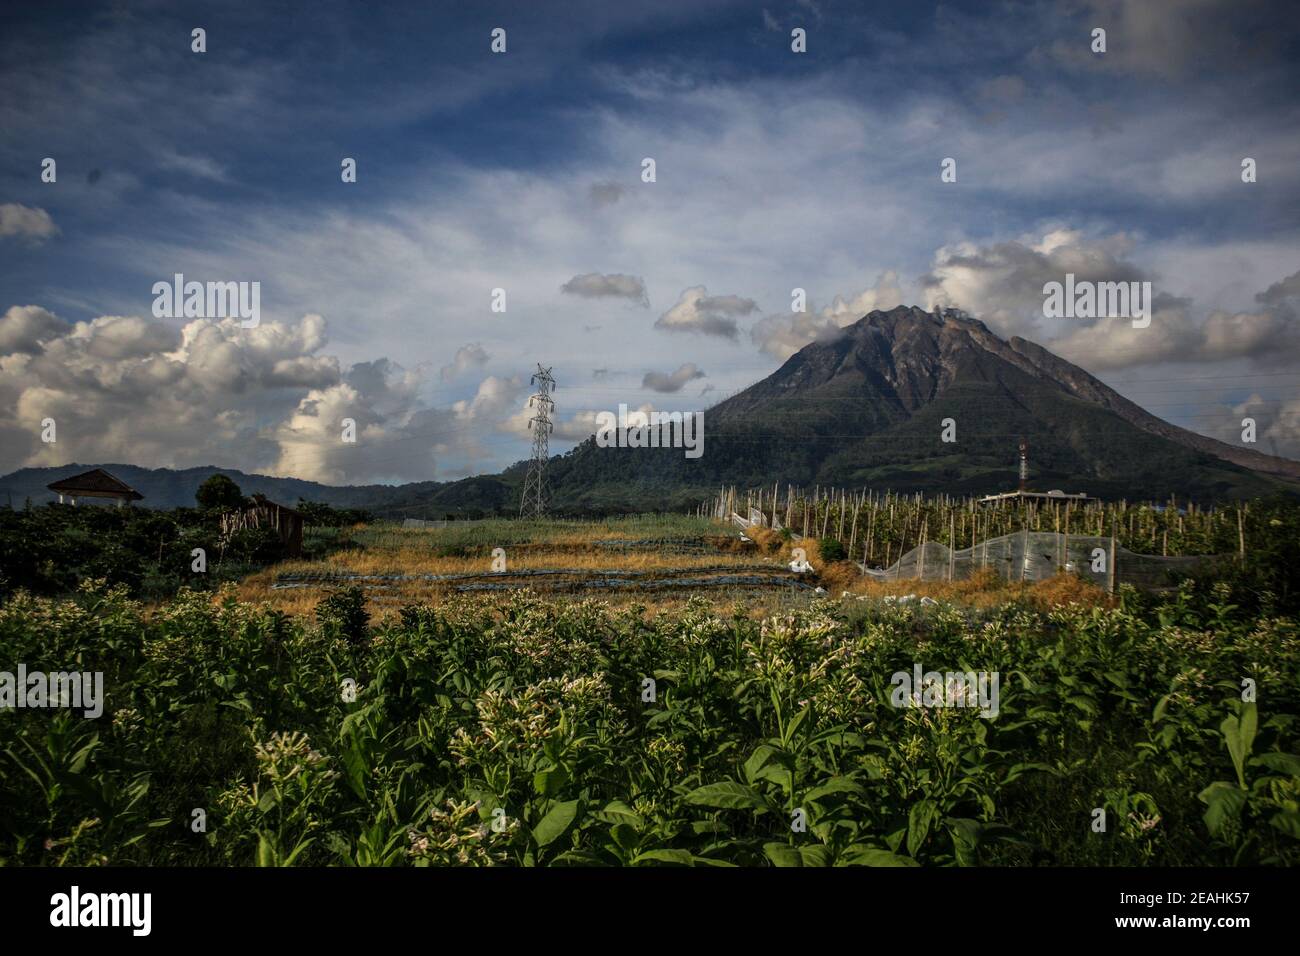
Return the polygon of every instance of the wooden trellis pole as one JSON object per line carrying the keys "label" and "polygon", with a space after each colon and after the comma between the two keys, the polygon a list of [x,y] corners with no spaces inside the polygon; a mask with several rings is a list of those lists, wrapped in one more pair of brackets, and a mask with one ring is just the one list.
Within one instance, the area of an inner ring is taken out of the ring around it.
{"label": "wooden trellis pole", "polygon": [[1237,518],[1239,541],[1239,562],[1244,565],[1246,554],[1246,550],[1244,534],[1244,529],[1243,510],[1241,506],[1237,506]]}
{"label": "wooden trellis pole", "polygon": [[950,511],[950,528],[949,551],[948,574],[948,581],[952,582],[954,578],[955,544],[955,513]]}
{"label": "wooden trellis pole", "polygon": [[1114,594],[1117,578],[1117,564],[1116,541],[1114,519],[1112,519],[1112,526],[1110,540],[1110,553],[1109,557],[1110,561],[1108,569],[1108,593]]}
{"label": "wooden trellis pole", "polygon": [[924,570],[925,550],[926,536],[928,529],[928,518],[922,523],[921,540],[918,562],[918,578],[923,581],[924,579]]}
{"label": "wooden trellis pole", "polygon": [[850,556],[854,553],[854,549],[856,540],[856,528],[858,520],[858,513],[859,509],[855,506],[853,516],[850,545],[848,552]]}
{"label": "wooden trellis pole", "polygon": [[876,509],[873,507],[870,512],[868,526],[866,542],[866,546],[868,558],[864,559],[864,563],[869,563],[869,557],[872,552],[874,524],[876,513]]}

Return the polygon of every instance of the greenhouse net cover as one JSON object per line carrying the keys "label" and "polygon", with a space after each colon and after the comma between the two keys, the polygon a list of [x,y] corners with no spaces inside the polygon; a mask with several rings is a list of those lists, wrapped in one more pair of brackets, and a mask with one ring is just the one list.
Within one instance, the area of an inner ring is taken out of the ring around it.
{"label": "greenhouse net cover", "polygon": [[928,581],[962,580],[982,570],[989,570],[1006,579],[1031,581],[1049,578],[1059,571],[1078,574],[1109,590],[1125,582],[1148,590],[1174,586],[1178,577],[1197,573],[1231,560],[1231,555],[1204,555],[1168,557],[1139,554],[1119,546],[1111,537],[1067,535],[1053,532],[1021,531],[998,537],[955,551],[938,542],[926,542],[904,554],[900,560],[887,569],[864,569],[867,575],[877,580],[918,579]]}

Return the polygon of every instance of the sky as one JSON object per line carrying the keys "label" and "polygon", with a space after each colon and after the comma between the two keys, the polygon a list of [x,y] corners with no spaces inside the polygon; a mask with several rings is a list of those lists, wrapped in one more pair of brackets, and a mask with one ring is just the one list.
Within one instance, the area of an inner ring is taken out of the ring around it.
{"label": "sky", "polygon": [[[156,468],[212,465],[339,484],[443,480],[496,471],[529,455],[530,377],[541,362],[556,379],[553,454],[592,434],[597,412],[619,407],[698,411],[768,375],[795,351],[881,307],[960,307],[1003,336],[1024,336],[1080,365],[1158,417],[1239,444],[1243,417],[1257,421],[1257,450],[1300,458],[1300,22],[1291,3],[1256,0],[1074,0],[1070,2],[762,0],[189,3],[184,2],[8,4],[0,14],[0,474],[25,466],[121,462]],[[1150,281],[1155,315],[1144,330],[1124,318],[1045,318],[1043,284],[1069,274],[1086,281]],[[259,325],[243,328],[237,317],[156,315],[154,284],[186,281],[259,283]],[[356,442],[343,441],[342,419],[356,422]]]}

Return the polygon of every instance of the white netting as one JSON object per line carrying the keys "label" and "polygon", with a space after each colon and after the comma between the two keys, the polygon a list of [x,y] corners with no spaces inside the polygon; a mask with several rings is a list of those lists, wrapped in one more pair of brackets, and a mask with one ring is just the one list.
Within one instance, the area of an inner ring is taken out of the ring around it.
{"label": "white netting", "polygon": [[1188,574],[1222,561],[1231,556],[1213,555],[1166,557],[1138,554],[1116,545],[1117,556],[1112,556],[1112,539],[1108,537],[1067,535],[1051,532],[1015,532],[954,551],[937,542],[926,542],[906,553],[898,562],[886,569],[865,569],[868,575],[878,580],[917,579],[931,581],[964,579],[981,570],[989,570],[1008,580],[1039,580],[1051,577],[1059,571],[1078,574],[1105,588],[1125,582],[1146,588],[1170,587],[1177,573]]}

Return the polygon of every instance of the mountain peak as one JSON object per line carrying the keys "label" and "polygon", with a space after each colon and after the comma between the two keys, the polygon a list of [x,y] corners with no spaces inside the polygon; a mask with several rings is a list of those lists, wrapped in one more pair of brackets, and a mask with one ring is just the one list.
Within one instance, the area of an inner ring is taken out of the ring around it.
{"label": "mountain peak", "polygon": [[[1017,439],[1025,438],[1034,450],[1030,473],[1038,480],[1112,496],[1167,498],[1171,494],[1209,498],[1264,493],[1277,477],[1288,483],[1300,477],[1300,465],[1197,435],[1154,417],[1085,371],[1039,345],[1019,337],[1004,339],[962,309],[903,305],[873,312],[801,348],[770,376],[710,409],[711,439],[720,479],[782,480],[976,492],[1003,490],[1014,482]],[[947,421],[956,422],[956,442],[939,438]]]}
{"label": "mountain peak", "polygon": [[915,305],[901,305],[885,310],[872,310],[862,317],[855,325],[864,323],[881,325],[912,321],[940,326],[950,324],[956,326],[972,326],[982,329],[986,328],[984,324],[963,310],[952,307],[936,307],[932,312]]}

